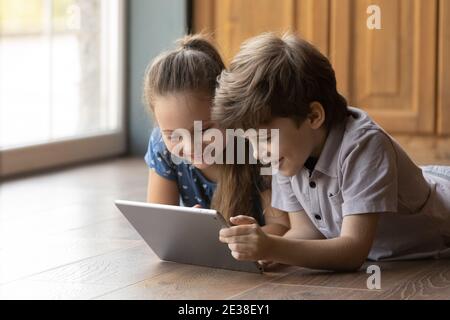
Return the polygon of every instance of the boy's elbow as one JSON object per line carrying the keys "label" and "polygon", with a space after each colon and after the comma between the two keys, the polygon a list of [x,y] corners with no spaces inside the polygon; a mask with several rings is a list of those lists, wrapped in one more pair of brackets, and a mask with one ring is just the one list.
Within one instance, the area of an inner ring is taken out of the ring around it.
{"label": "boy's elbow", "polygon": [[355,260],[353,261],[346,261],[342,263],[341,263],[333,268],[330,269],[335,272],[355,272],[359,271],[365,262],[365,260],[361,261],[362,260]]}
{"label": "boy's elbow", "polygon": [[337,268],[333,271],[344,272],[355,272],[359,271],[366,261],[368,255],[369,254],[364,251],[365,252],[358,252],[358,250],[351,250],[339,258],[339,262]]}
{"label": "boy's elbow", "polygon": [[355,272],[359,271],[365,262],[365,258],[364,260],[357,260],[353,262],[349,263],[348,267],[347,265],[345,271],[350,272]]}
{"label": "boy's elbow", "polygon": [[[342,255],[340,260],[342,264],[342,271],[347,272],[354,272],[359,271],[366,261],[368,257],[370,250],[371,246],[364,244],[359,243],[352,240],[350,243],[347,242],[346,250],[342,250],[346,253]],[[348,241],[348,239],[345,240]]]}
{"label": "boy's elbow", "polygon": [[367,254],[355,254],[351,259],[347,259],[347,261],[344,266],[344,270],[342,271],[349,272],[354,272],[359,271],[366,261],[367,257]]}

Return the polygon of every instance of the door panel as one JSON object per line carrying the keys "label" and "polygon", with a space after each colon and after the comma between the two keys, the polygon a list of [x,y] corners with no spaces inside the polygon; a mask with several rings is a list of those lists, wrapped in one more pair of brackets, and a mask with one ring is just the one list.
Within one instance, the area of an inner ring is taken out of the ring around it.
{"label": "door panel", "polygon": [[221,0],[215,2],[215,33],[216,39],[220,46],[226,60],[229,61],[238,51],[242,42],[247,39],[264,32],[270,31],[283,32],[293,29],[294,23],[294,0],[278,0],[275,6],[273,0]]}
{"label": "door panel", "polygon": [[194,15],[193,27],[195,32],[205,32],[213,34],[221,50],[226,61],[229,62],[234,55],[239,49],[242,42],[263,32],[271,31],[281,33],[289,31],[298,31],[302,37],[316,45],[324,54],[328,54],[329,18],[329,0],[214,0],[195,0],[193,9]]}
{"label": "door panel", "polygon": [[438,133],[442,135],[450,135],[450,27],[448,23],[450,16],[450,2],[447,0],[441,0],[439,7],[440,11],[439,42],[439,54],[438,77],[439,81],[438,96]]}
{"label": "door panel", "polygon": [[369,30],[366,23],[368,17],[367,8],[374,3],[370,0],[331,0],[331,33],[330,56],[336,71],[339,89],[348,99],[350,104],[367,110],[373,118],[389,131],[400,132],[433,133],[435,128],[436,50],[437,4],[436,0],[379,0],[375,3],[381,7],[382,30]]}

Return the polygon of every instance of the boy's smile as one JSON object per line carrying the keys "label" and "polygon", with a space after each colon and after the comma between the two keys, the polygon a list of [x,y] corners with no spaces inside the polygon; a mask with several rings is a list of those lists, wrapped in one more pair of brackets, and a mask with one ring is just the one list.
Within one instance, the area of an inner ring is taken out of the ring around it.
{"label": "boy's smile", "polygon": [[[319,157],[326,140],[327,134],[327,130],[323,125],[325,118],[325,114],[322,106],[318,103],[312,103],[310,116],[302,122],[299,126],[290,118],[275,118],[266,126],[259,128],[268,130],[275,129],[279,129],[279,150],[278,171],[285,176],[295,176],[303,167],[307,159],[312,156]],[[268,139],[266,148],[270,152],[274,146],[272,146],[272,142]],[[256,144],[256,139],[249,138],[255,150]],[[260,159],[261,152],[257,155]]]}

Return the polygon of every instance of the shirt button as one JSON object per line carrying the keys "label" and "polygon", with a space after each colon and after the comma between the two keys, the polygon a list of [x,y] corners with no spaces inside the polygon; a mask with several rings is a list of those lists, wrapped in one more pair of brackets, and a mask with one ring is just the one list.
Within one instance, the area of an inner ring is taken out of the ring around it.
{"label": "shirt button", "polygon": [[312,180],[309,184],[311,188],[316,188],[316,183],[313,181]]}
{"label": "shirt button", "polygon": [[316,220],[322,220],[322,217],[318,214],[316,214],[315,217]]}

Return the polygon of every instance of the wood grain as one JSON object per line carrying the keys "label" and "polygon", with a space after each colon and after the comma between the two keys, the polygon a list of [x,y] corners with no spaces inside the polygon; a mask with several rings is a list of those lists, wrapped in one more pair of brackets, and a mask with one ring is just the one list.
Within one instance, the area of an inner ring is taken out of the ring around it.
{"label": "wood grain", "polygon": [[281,270],[276,273],[254,274],[217,269],[199,267],[197,266],[184,265],[180,268],[163,274],[142,282],[100,297],[98,299],[176,299],[203,299],[207,300],[214,299],[225,299],[232,296],[283,275]]}
{"label": "wood grain", "polygon": [[438,66],[438,105],[437,126],[438,134],[443,135],[450,135],[450,71],[450,26],[448,22],[450,18],[450,2],[447,0],[439,0],[439,35]]}
{"label": "wood grain", "polygon": [[[131,158],[73,168],[6,182],[1,185],[0,238],[0,299],[450,299],[450,260],[436,261],[432,260],[399,262],[368,263],[358,273],[336,273],[311,270],[296,267],[276,266],[262,275],[207,268],[160,261],[112,204],[118,197],[137,201],[145,199],[146,182],[148,170],[142,160]],[[436,154],[447,152],[445,146],[435,141],[405,137],[399,140],[415,158],[426,153],[431,145]],[[381,290],[368,290],[366,284],[368,276],[364,269],[371,264],[377,264],[382,268]]]}
{"label": "wood grain", "polygon": [[157,257],[146,244],[141,244],[133,247],[86,259],[39,274],[28,279],[36,281],[59,282],[77,283],[88,284],[96,284],[115,285],[117,289],[152,278],[159,275],[176,269],[182,267],[182,265],[174,263],[160,261]]}
{"label": "wood grain", "polygon": [[262,299],[273,300],[364,300],[375,299],[377,296],[377,292],[368,290],[345,289],[330,287],[324,287],[297,285],[290,285],[271,283],[267,283],[239,295],[231,297],[232,300],[258,300]]}

